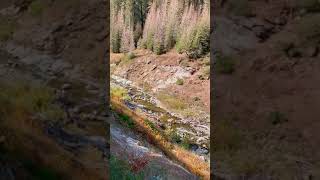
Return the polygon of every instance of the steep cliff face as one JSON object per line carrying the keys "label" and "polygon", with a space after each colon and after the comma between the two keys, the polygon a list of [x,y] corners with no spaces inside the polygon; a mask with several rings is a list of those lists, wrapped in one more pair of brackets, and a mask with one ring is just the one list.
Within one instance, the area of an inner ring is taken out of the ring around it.
{"label": "steep cliff face", "polygon": [[317,131],[319,125],[318,118],[320,114],[316,109],[320,103],[318,94],[319,66],[319,8],[319,3],[315,1],[302,2],[298,1],[233,1],[218,1],[215,8],[216,16],[215,21],[216,27],[212,44],[215,50],[213,72],[213,97],[214,127],[212,131],[216,146],[213,156],[215,160],[214,172],[227,179],[232,179],[240,176],[249,179],[267,179],[271,177],[275,179],[291,179],[303,177],[312,179],[319,177],[319,165],[316,160],[320,158],[318,151],[319,139]]}

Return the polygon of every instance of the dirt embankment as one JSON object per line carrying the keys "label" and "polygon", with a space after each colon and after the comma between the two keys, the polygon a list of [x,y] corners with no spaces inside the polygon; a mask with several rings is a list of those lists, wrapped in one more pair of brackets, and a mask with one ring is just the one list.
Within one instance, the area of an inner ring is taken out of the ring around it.
{"label": "dirt embankment", "polygon": [[146,50],[138,50],[134,51],[135,57],[131,59],[126,59],[125,55],[121,54],[111,54],[110,60],[111,66],[111,73],[126,79],[130,80],[140,87],[151,93],[158,94],[158,95],[162,93],[170,94],[177,99],[177,101],[181,100],[190,107],[197,106],[203,111],[209,112],[210,106],[210,92],[209,73],[210,69],[208,57],[194,60],[188,58],[184,55],[179,54],[173,51],[162,55],[156,55]]}
{"label": "dirt embankment", "polygon": [[216,20],[217,27],[214,33],[215,41],[211,43],[216,51],[214,60],[212,92],[214,97],[213,108],[215,124],[212,135],[215,139],[216,148],[212,155],[215,159],[213,172],[227,179],[242,177],[249,179],[293,179],[298,178],[315,179],[319,178],[319,166],[318,161],[320,157],[318,152],[319,146],[319,136],[317,132],[320,125],[318,118],[320,114],[316,109],[320,104],[318,83],[320,70],[319,37],[319,3],[311,1],[307,2],[293,1],[279,1],[275,2],[267,1],[219,1],[216,6]]}

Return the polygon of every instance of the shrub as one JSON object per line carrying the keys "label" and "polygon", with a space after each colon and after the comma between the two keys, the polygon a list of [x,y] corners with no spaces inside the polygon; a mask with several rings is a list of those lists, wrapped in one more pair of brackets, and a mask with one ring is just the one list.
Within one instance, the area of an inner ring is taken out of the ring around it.
{"label": "shrub", "polygon": [[29,9],[30,14],[34,16],[38,16],[42,14],[44,10],[45,6],[44,8],[44,4],[43,1],[39,0],[34,0],[30,5],[28,11]]}
{"label": "shrub", "polygon": [[9,21],[6,19],[1,18],[0,21],[0,41],[5,41],[11,38],[11,37],[14,32],[14,23]]}
{"label": "shrub", "polygon": [[129,52],[128,54],[127,52],[127,58],[130,60],[135,58],[136,57],[134,53],[133,52]]}
{"label": "shrub", "polygon": [[117,86],[118,87],[111,87],[111,93],[110,91],[111,96],[124,100],[126,100],[130,99],[130,96],[128,95],[128,91],[125,89],[121,87]]}
{"label": "shrub", "polygon": [[181,141],[182,141],[180,136],[179,136],[175,130],[172,130],[169,134],[169,140],[173,143],[181,143]]}
{"label": "shrub", "polygon": [[183,138],[182,139],[182,140],[180,144],[181,147],[187,150],[189,150],[191,146],[192,143],[191,142],[189,137],[187,136]]}
{"label": "shrub", "polygon": [[178,78],[176,82],[177,85],[183,85],[184,83],[183,79]]}
{"label": "shrub", "polygon": [[217,72],[217,73],[226,74],[232,74],[234,72],[235,68],[235,64],[234,60],[230,57],[226,56],[217,56],[216,58],[216,62],[215,67],[214,67]]}
{"label": "shrub", "polygon": [[269,114],[269,119],[273,125],[281,124],[281,123],[285,122],[289,121],[288,120],[283,113],[276,111],[274,111]]}
{"label": "shrub", "polygon": [[127,127],[132,128],[134,128],[135,123],[134,122],[129,116],[123,114],[119,114],[120,121],[123,123],[127,125]]}
{"label": "shrub", "polygon": [[152,131],[157,132],[158,132],[158,130],[154,123],[147,119],[145,119],[144,122],[146,125],[152,129]]}

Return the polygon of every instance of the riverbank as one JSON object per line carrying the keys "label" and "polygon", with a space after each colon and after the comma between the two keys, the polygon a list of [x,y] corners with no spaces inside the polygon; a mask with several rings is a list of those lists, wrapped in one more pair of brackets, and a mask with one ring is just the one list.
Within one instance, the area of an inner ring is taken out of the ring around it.
{"label": "riverbank", "polygon": [[133,129],[143,134],[147,140],[151,143],[155,145],[159,148],[168,156],[172,159],[176,160],[189,170],[195,174],[206,179],[210,179],[210,171],[209,164],[205,162],[196,155],[175,145],[171,143],[152,127],[146,122],[146,118],[144,118],[140,115],[126,107],[122,102],[115,98],[111,98],[111,103],[113,110],[121,114],[127,115],[134,122],[132,126]]}

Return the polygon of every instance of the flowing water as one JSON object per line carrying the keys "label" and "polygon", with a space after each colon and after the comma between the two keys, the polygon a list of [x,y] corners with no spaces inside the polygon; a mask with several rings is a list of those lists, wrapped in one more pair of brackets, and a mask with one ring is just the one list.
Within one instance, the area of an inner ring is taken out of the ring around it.
{"label": "flowing water", "polygon": [[170,135],[169,139],[172,139],[173,136],[174,142],[180,145],[197,154],[205,160],[209,162],[209,126],[203,125],[198,124],[200,123],[190,123],[190,121],[186,121],[181,117],[177,114],[170,112],[162,106],[160,101],[156,98],[142,89],[136,86],[130,81],[113,75],[111,78],[111,87],[120,87],[126,89],[130,98],[124,101],[125,105],[132,110],[142,112],[144,116],[148,118],[148,120],[155,124],[158,129],[166,135],[168,131],[175,132],[175,135]]}

